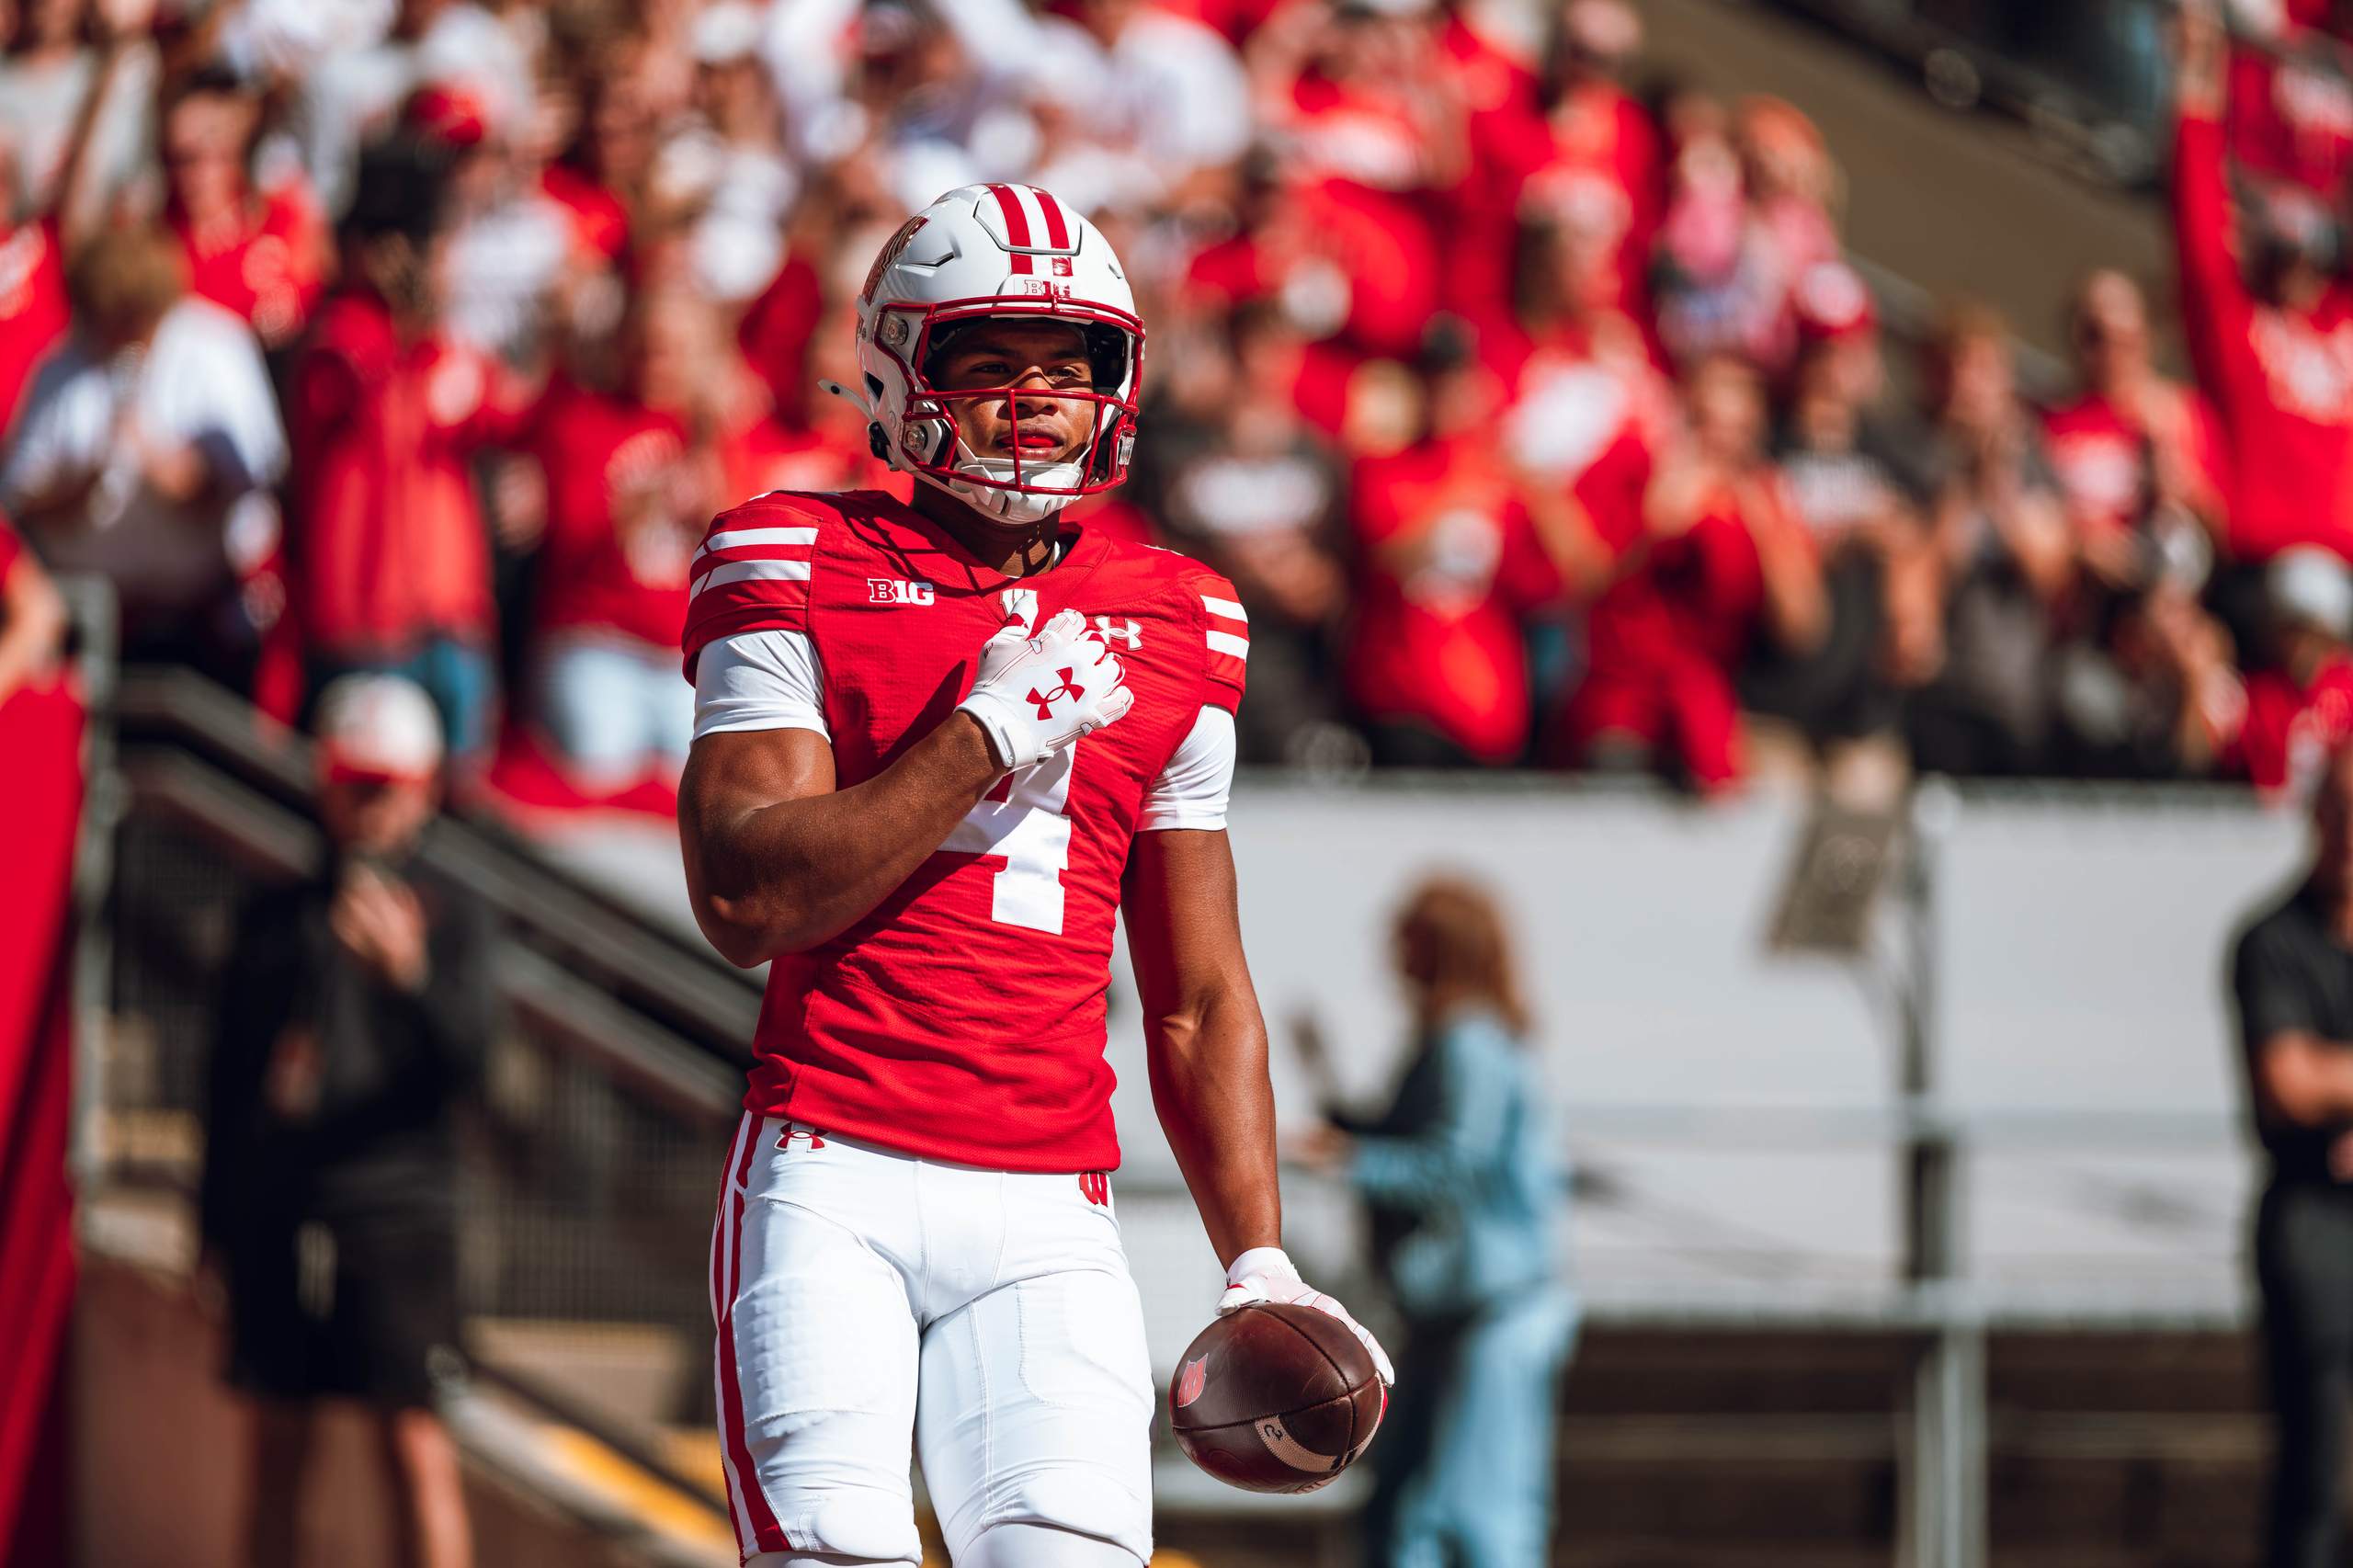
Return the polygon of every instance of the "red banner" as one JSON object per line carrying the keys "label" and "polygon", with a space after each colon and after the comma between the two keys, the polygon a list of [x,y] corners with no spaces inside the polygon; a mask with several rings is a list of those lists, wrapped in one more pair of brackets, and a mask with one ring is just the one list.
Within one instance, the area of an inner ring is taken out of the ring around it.
{"label": "red banner", "polygon": [[10,1375],[0,1380],[0,1562],[64,1562],[63,1415],[65,1345],[74,1284],[73,1214],[67,1165],[72,1076],[72,881],[83,791],[83,708],[76,695],[63,687],[17,693],[0,704],[0,1346],[9,1346]]}

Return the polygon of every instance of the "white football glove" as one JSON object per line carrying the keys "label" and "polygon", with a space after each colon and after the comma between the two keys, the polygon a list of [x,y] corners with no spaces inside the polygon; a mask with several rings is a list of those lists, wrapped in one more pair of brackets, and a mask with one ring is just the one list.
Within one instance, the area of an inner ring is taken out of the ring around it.
{"label": "white football glove", "polygon": [[1335,1298],[1307,1286],[1285,1252],[1278,1247],[1252,1248],[1238,1256],[1228,1270],[1227,1288],[1216,1305],[1220,1317],[1248,1304],[1267,1302],[1307,1305],[1325,1312],[1343,1323],[1368,1351],[1383,1383],[1393,1388],[1395,1381],[1392,1364],[1378,1342]]}
{"label": "white football glove", "polygon": [[1033,636],[1025,619],[1014,619],[983,644],[972,690],[959,707],[974,717],[987,735],[995,760],[1008,770],[1029,767],[1127,714],[1133,703],[1121,664],[1075,609],[1063,609]]}

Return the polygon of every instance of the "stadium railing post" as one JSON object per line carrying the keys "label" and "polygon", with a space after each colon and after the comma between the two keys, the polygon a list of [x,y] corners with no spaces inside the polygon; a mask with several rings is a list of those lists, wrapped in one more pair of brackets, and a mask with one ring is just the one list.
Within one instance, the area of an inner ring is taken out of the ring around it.
{"label": "stadium railing post", "polygon": [[1985,1349],[1984,1330],[1966,1280],[1962,1153],[1957,1125],[1943,1104],[1938,1078],[1937,986],[1939,949],[1936,883],[1939,846],[1959,820],[1960,798],[1949,783],[1931,778],[1916,787],[1911,801],[1903,883],[1904,961],[1898,988],[1900,1091],[1904,1118],[1903,1202],[1905,1276],[1923,1333],[1912,1389],[1912,1432],[1903,1480],[1904,1527],[1900,1560],[1909,1568],[1984,1568],[1987,1539]]}

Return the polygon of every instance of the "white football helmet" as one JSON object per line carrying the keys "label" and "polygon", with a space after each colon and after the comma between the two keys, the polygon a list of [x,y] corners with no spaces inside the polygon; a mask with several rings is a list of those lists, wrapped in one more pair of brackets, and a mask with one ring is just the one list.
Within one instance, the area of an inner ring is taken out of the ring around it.
{"label": "white football helmet", "polygon": [[[1125,480],[1133,445],[1144,335],[1123,269],[1099,230],[1041,188],[1001,183],[959,187],[906,221],[882,247],[858,299],[857,343],[863,389],[827,388],[856,403],[869,416],[869,440],[876,456],[1011,526],[1039,522],[1074,499],[1116,486]],[[1049,463],[978,454],[963,440],[953,403],[1013,396],[1010,387],[940,391],[930,381],[926,366],[958,324],[984,317],[1038,319],[1070,323],[1083,331],[1095,371],[1089,391],[1022,389],[1019,396],[1082,401],[1091,407],[1091,438],[1077,453]]]}

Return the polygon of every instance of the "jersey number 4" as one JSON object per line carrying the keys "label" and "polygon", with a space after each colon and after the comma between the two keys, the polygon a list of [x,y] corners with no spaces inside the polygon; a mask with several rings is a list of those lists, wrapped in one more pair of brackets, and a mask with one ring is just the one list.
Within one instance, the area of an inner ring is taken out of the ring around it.
{"label": "jersey number 4", "polygon": [[943,842],[943,851],[1003,856],[1006,865],[993,878],[992,919],[1000,924],[1055,934],[1063,930],[1064,897],[1061,873],[1067,868],[1073,824],[1065,812],[1076,751],[1075,744],[1029,767],[1009,774],[991,797],[974,807]]}

